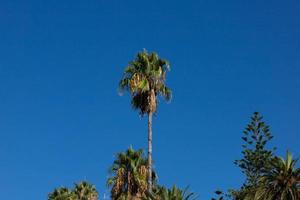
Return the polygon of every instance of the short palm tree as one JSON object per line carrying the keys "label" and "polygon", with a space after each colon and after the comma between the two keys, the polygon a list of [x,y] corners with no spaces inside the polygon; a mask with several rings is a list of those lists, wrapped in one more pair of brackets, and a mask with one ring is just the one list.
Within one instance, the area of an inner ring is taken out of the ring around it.
{"label": "short palm tree", "polygon": [[98,193],[94,185],[91,184],[85,181],[82,181],[81,183],[75,184],[74,193],[76,196],[77,197],[76,200],[98,200]]}
{"label": "short palm tree", "polygon": [[139,110],[142,116],[146,114],[148,115],[148,179],[148,188],[151,192],[152,182],[152,116],[156,111],[158,102],[157,98],[159,95],[163,97],[168,101],[171,99],[171,90],[165,85],[167,71],[169,71],[170,67],[168,61],[165,60],[158,57],[157,53],[149,53],[145,50],[138,53],[136,59],[129,63],[129,64],[125,70],[122,78],[119,83],[119,87],[121,91],[129,91],[132,97],[131,103],[133,108]]}
{"label": "short palm tree", "polygon": [[260,184],[255,195],[255,200],[300,200],[300,168],[296,168],[296,164],[297,160],[293,159],[292,155],[287,151],[286,159],[280,158],[276,159],[273,164],[273,168],[271,171],[267,172],[262,176],[260,180]]}
{"label": "short palm tree", "polygon": [[164,187],[160,187],[156,188],[156,192],[153,192],[149,195],[148,193],[148,198],[146,195],[146,200],[185,200],[195,200],[196,198],[196,197],[193,192],[188,192],[188,188],[184,189],[185,190],[180,189],[174,185],[171,189],[166,188]]}
{"label": "short palm tree", "polygon": [[62,188],[58,188],[53,191],[53,192],[48,195],[48,200],[76,200],[76,195],[73,193],[74,192],[65,187],[60,187]]}
{"label": "short palm tree", "polygon": [[[125,200],[137,198],[143,196],[147,188],[147,160],[143,154],[143,150],[139,150],[135,151],[131,146],[126,152],[118,153],[114,162],[110,170],[112,175],[107,181],[108,186],[112,187],[111,192],[111,196],[112,200]],[[153,176],[155,180],[155,175],[153,172]]]}

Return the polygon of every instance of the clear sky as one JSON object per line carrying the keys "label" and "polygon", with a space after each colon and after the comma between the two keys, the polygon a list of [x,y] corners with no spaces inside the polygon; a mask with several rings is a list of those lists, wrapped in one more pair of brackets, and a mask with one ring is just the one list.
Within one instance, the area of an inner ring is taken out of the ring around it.
{"label": "clear sky", "polygon": [[209,199],[216,188],[238,187],[244,178],[232,161],[241,157],[242,132],[252,113],[257,110],[263,114],[274,135],[272,145],[277,146],[279,155],[284,155],[286,148],[299,157],[300,123],[300,3],[296,0],[281,1],[201,0],[170,1],[156,0],[149,1],[121,0],[56,0],[40,1],[0,0],[0,187],[1,199],[18,200],[31,200],[46,199],[48,193],[58,186],[71,186],[76,181],[87,180],[95,184],[102,195],[109,193],[105,183],[114,154],[125,149],[131,145],[135,148],[147,148],[147,127],[146,118],[141,118],[130,108],[128,95],[121,97],[117,95],[117,84],[127,63],[143,48],[156,52],[170,61],[172,69],[168,77],[168,85],[173,89],[174,97],[170,104],[161,103],[154,123],[154,160],[160,183],[169,186],[176,184],[182,187],[188,186],[203,199]]}

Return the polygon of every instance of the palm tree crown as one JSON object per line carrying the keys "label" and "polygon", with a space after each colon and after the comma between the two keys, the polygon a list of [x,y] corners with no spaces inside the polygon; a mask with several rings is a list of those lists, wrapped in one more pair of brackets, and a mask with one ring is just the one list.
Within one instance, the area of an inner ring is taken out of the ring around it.
{"label": "palm tree crown", "polygon": [[123,77],[120,81],[119,85],[120,91],[126,90],[130,92],[132,96],[132,105],[134,109],[138,109],[142,115],[150,112],[155,113],[157,105],[157,96],[158,94],[165,98],[168,102],[171,98],[171,91],[165,84],[166,76],[166,72],[170,70],[170,67],[168,61],[159,58],[156,53],[149,53],[145,50],[139,53],[134,61],[130,62],[126,69],[125,69]]}
{"label": "palm tree crown", "polygon": [[75,185],[75,189],[71,190],[65,187],[58,188],[48,195],[48,200],[98,200],[98,196],[99,196],[94,185],[88,183],[88,182],[83,181]]}
{"label": "palm tree crown", "polygon": [[194,193],[188,191],[188,188],[183,189],[183,190],[179,188],[174,185],[171,189],[166,188],[164,187],[158,186],[154,189],[157,190],[152,192],[153,193],[148,193],[144,199],[147,200],[194,200],[198,198],[194,195]]}
{"label": "palm tree crown", "polygon": [[281,158],[277,158],[273,164],[273,169],[267,172],[261,177],[260,181],[260,185],[256,193],[255,198],[257,200],[300,200],[300,168],[296,168],[296,164],[297,160],[293,159],[292,155],[287,151],[286,159]]}
{"label": "palm tree crown", "polygon": [[65,187],[60,187],[62,188],[58,188],[53,191],[53,192],[48,195],[48,200],[75,200],[76,198],[75,194],[73,193],[74,192]]}
{"label": "palm tree crown", "polygon": [[85,181],[83,181],[75,185],[74,193],[77,197],[77,200],[97,200],[98,198],[98,192],[96,190],[95,186]]}
{"label": "palm tree crown", "polygon": [[[139,150],[135,151],[131,146],[126,152],[118,153],[114,162],[110,170],[113,175],[107,181],[108,186],[112,187],[111,196],[113,200],[117,200],[130,199],[134,197],[139,197],[143,196],[147,188],[147,160],[143,154],[143,150]],[[154,176],[155,179],[155,175]]]}

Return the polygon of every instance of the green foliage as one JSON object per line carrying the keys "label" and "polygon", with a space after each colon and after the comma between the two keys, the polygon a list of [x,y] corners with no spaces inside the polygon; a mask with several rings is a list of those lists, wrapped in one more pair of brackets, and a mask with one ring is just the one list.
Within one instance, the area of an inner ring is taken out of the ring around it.
{"label": "green foliage", "polygon": [[211,199],[212,200],[224,200],[229,198],[230,196],[222,191],[220,190],[219,190],[215,191],[215,193],[216,197]]}
{"label": "green foliage", "polygon": [[272,164],[275,158],[274,153],[275,148],[269,149],[267,147],[268,143],[273,137],[271,133],[268,125],[263,121],[263,117],[257,112],[254,112],[249,123],[246,127],[243,133],[242,139],[244,143],[242,146],[242,158],[234,162],[241,170],[245,174],[246,178],[245,182],[239,190],[234,189],[230,189],[227,194],[220,191],[216,192],[217,197],[212,199],[214,200],[218,199],[219,200],[229,199],[240,200],[253,200],[259,183],[260,177],[265,173],[272,170]]}
{"label": "green foliage", "polygon": [[52,192],[48,195],[48,200],[76,200],[76,196],[75,196],[74,192],[65,187],[60,187],[62,188],[57,188]]}
{"label": "green foliage", "polygon": [[281,158],[276,158],[272,163],[272,170],[267,171],[260,177],[259,181],[259,185],[256,191],[254,200],[300,200],[300,168],[295,168],[297,160],[293,159],[292,155],[288,151],[285,159]]}
{"label": "green foliage", "polygon": [[65,187],[58,188],[56,189],[48,195],[48,200],[98,200],[98,193],[94,185],[90,184],[87,182],[84,181],[77,184],[75,184],[75,188],[72,190],[69,189]]}
{"label": "green foliage", "polygon": [[273,138],[270,131],[269,126],[262,121],[263,117],[256,111],[251,118],[251,122],[247,126],[243,133],[245,134],[242,138],[245,143],[242,145],[243,151],[242,150],[243,158],[235,161],[235,164],[239,166],[244,174],[246,175],[246,185],[250,185],[253,186],[257,185],[258,180],[261,175],[265,172],[271,170],[271,162],[274,157],[273,153],[273,149],[269,151],[266,147],[267,143]]}
{"label": "green foliage", "polygon": [[98,192],[96,190],[95,186],[90,184],[87,182],[84,181],[77,184],[75,184],[74,192],[77,197],[77,200],[97,200],[98,198]]}
{"label": "green foliage", "polygon": [[295,168],[297,160],[293,159],[291,154],[288,152],[285,160],[274,155],[274,149],[268,150],[266,146],[273,137],[270,132],[269,127],[262,121],[263,117],[259,113],[255,112],[251,118],[251,122],[247,126],[244,132],[242,139],[246,143],[242,145],[243,149],[242,153],[244,158],[235,161],[235,164],[239,166],[242,171],[246,176],[246,180],[242,187],[238,190],[229,190],[229,193],[224,193],[221,191],[216,191],[217,198],[212,198],[212,200],[223,200],[227,199],[240,200],[300,200],[300,168]]}
{"label": "green foliage", "polygon": [[157,101],[157,95],[161,95],[163,97],[168,101],[171,99],[171,91],[165,84],[167,71],[171,70],[169,64],[165,59],[160,59],[156,53],[149,53],[145,50],[138,53],[134,61],[130,62],[125,70],[122,78],[119,83],[120,92],[129,91],[132,96],[132,100],[131,103],[133,108],[139,110],[141,115],[156,111]]}
{"label": "green foliage", "polygon": [[235,164],[240,167],[241,171],[245,174],[246,180],[242,187],[238,190],[230,190],[231,197],[236,200],[244,200],[246,196],[254,195],[255,189],[258,185],[259,179],[262,175],[264,173],[272,169],[272,162],[274,158],[274,153],[273,155],[274,148],[270,150],[265,147],[268,143],[273,137],[270,131],[269,126],[265,124],[261,115],[256,111],[251,118],[251,122],[247,126],[243,132],[244,136],[241,139],[245,142],[242,146],[243,150],[242,149],[243,158],[235,161]]}
{"label": "green foliage", "polygon": [[[126,198],[137,196],[139,197],[143,196],[147,188],[147,160],[144,155],[141,149],[136,151],[131,147],[124,152],[118,153],[110,169],[112,176],[108,178],[107,183],[108,186],[111,187],[111,196],[113,200],[120,200]],[[153,171],[153,181],[157,177]]]}
{"label": "green foliage", "polygon": [[155,188],[151,194],[148,193],[144,199],[145,200],[193,200],[197,199],[197,198],[194,193],[188,191],[188,188],[183,189],[183,190],[179,188],[174,185],[173,187],[169,189],[164,187],[158,186]]}
{"label": "green foliage", "polygon": [[178,188],[174,185],[171,189],[162,188],[160,191],[159,195],[159,199],[162,200],[185,200],[196,199],[196,198],[193,193],[187,191],[187,188],[183,190],[182,190]]}

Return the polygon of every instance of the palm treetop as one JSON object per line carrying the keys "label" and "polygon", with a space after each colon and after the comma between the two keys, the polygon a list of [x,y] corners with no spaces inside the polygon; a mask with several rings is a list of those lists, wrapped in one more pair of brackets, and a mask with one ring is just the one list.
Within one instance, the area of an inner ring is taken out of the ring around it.
{"label": "palm treetop", "polygon": [[196,200],[197,198],[197,197],[193,192],[189,192],[187,187],[184,189],[183,190],[177,187],[175,186],[177,185],[173,185],[171,189],[161,186],[157,186],[153,192],[151,193],[147,193],[147,194],[143,200]]}
{"label": "palm treetop", "polygon": [[136,166],[138,166],[147,165],[147,161],[145,157],[144,158],[144,153],[142,149],[135,150],[130,146],[125,152],[121,152],[117,154],[112,166],[111,165],[110,171],[111,173],[115,172],[119,169],[121,168],[132,169]]}
{"label": "palm treetop", "polygon": [[74,188],[70,190],[69,188],[65,187],[57,188],[52,192],[48,195],[48,200],[98,200],[99,195],[94,185],[91,184],[85,181],[81,181],[83,182],[76,183]]}
{"label": "palm treetop", "polygon": [[[111,187],[111,196],[112,200],[117,200],[130,199],[133,197],[139,197],[139,198],[143,196],[147,188],[147,160],[145,157],[142,149],[135,150],[131,147],[124,152],[118,153],[110,169],[111,177],[108,178],[107,183],[108,186]],[[155,174],[153,171],[153,179],[156,180]]]}
{"label": "palm treetop", "polygon": [[132,105],[134,109],[138,109],[142,115],[150,112],[154,113],[156,110],[157,101],[156,97],[159,95],[165,98],[165,100],[170,101],[172,94],[170,89],[165,85],[167,71],[171,69],[168,61],[164,59],[159,58],[156,52],[149,53],[145,50],[142,51],[138,53],[135,59],[129,63],[125,70],[122,78],[119,83],[119,88],[122,95],[122,91],[129,91],[132,96]]}
{"label": "palm treetop", "polygon": [[62,188],[57,188],[52,192],[48,195],[48,200],[74,200],[75,198],[75,194],[70,190],[66,187],[60,187]]}
{"label": "palm treetop", "polygon": [[288,151],[287,150],[286,157],[285,159],[281,157],[277,158],[279,159],[279,162],[278,162],[280,166],[283,171],[281,172],[286,173],[287,173],[295,171],[296,164],[298,161],[298,159],[293,159],[293,155]]}
{"label": "palm treetop", "polygon": [[278,157],[274,160],[273,165],[273,169],[267,172],[261,177],[260,181],[260,185],[255,195],[255,200],[266,200],[264,199],[271,200],[300,200],[300,168],[296,168],[297,159],[293,159],[292,153],[287,152],[285,159]]}
{"label": "palm treetop", "polygon": [[79,200],[97,200],[98,198],[98,193],[96,189],[95,185],[93,185],[85,181],[81,181],[83,182],[77,183],[75,185],[74,192]]}

